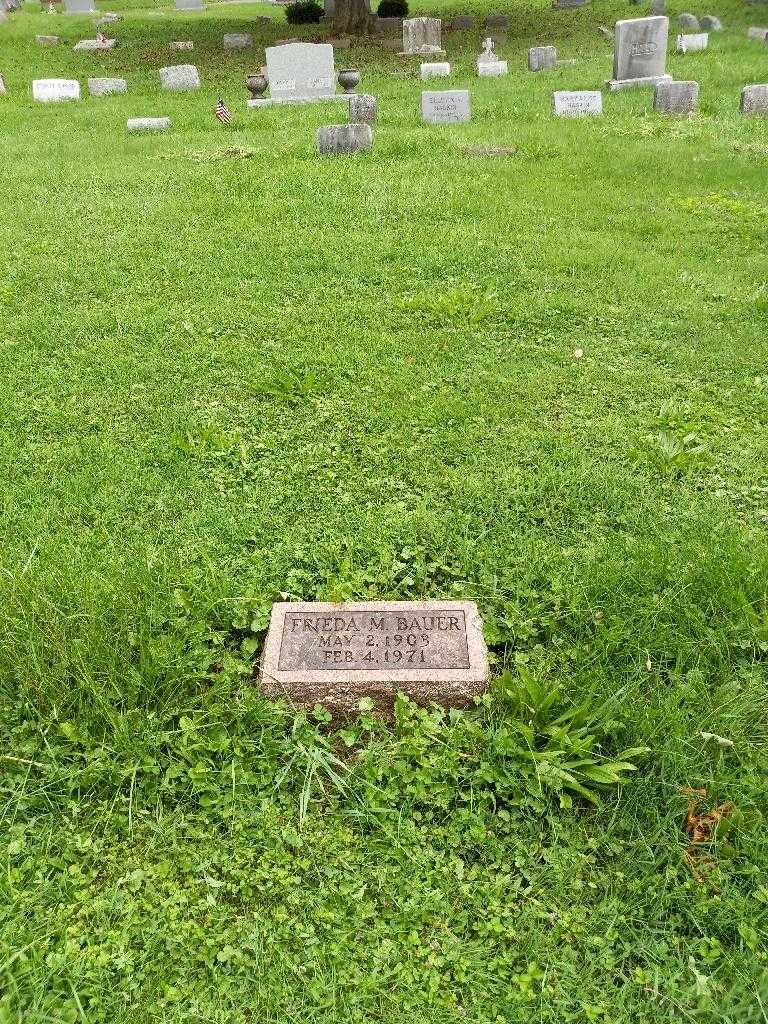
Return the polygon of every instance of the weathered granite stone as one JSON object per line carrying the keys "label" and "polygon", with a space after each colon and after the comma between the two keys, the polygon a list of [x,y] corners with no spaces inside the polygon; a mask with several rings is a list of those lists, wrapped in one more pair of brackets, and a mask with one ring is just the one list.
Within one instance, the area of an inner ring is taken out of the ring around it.
{"label": "weathered granite stone", "polygon": [[434,53],[443,53],[441,46],[441,19],[420,17],[411,19],[403,19],[403,55]]}
{"label": "weathered granite stone", "polygon": [[555,67],[557,62],[557,50],[555,46],[547,45],[549,46],[539,46],[530,48],[528,52],[528,66],[530,71],[536,72],[540,70]]}
{"label": "weathered granite stone", "polygon": [[194,50],[194,41],[182,41],[171,41],[169,45],[170,50],[175,51],[190,51]]}
{"label": "weathered granite stone", "polygon": [[747,86],[742,89],[740,107],[741,113],[745,115],[768,115],[768,84],[760,84]]}
{"label": "weathered granite stone", "polygon": [[654,108],[657,112],[669,115],[687,115],[695,113],[698,107],[699,85],[694,81],[661,81],[655,86],[654,103]]}
{"label": "weathered granite stone", "polygon": [[469,90],[447,90],[443,91],[421,91],[421,111],[422,119],[428,123],[438,124],[459,123],[471,120],[470,99]]}
{"label": "weathered granite stone", "polygon": [[721,20],[715,16],[707,15],[700,18],[700,23],[702,31],[713,32],[722,31],[723,27]]}
{"label": "weathered granite stone", "polygon": [[117,45],[117,39],[106,39],[102,40],[96,39],[85,39],[78,42],[74,47],[74,51],[104,51],[114,49]]}
{"label": "weathered granite stone", "polygon": [[64,6],[66,14],[86,14],[95,13],[96,9],[93,0],[64,0]]}
{"label": "weathered granite stone", "polygon": [[506,30],[508,28],[509,20],[507,15],[499,13],[491,13],[485,18],[484,25],[485,29],[502,29]]}
{"label": "weathered granite stone", "polygon": [[122,20],[122,15],[111,12],[107,12],[93,22],[96,27],[102,27],[118,23]]}
{"label": "weathered granite stone", "polygon": [[762,40],[764,41],[768,35],[768,28],[752,26],[748,28],[747,32],[748,38],[753,39]]}
{"label": "weathered granite stone", "polygon": [[242,50],[251,48],[253,44],[253,35],[246,33],[229,33],[224,35],[223,40],[224,50]]}
{"label": "weathered granite stone", "polygon": [[160,68],[159,72],[162,89],[172,91],[185,91],[199,89],[201,84],[197,68],[193,65],[179,65]]}
{"label": "weathered granite stone", "polygon": [[89,92],[92,97],[98,97],[111,94],[127,92],[127,80],[120,78],[88,78],[88,85]]}
{"label": "weathered granite stone", "polygon": [[60,36],[50,35],[36,35],[35,40],[38,45],[48,46],[59,45],[61,41]]}
{"label": "weathered granite stone", "polygon": [[557,91],[553,93],[552,100],[553,113],[557,116],[566,117],[578,117],[602,114],[602,93],[598,91]]}
{"label": "weathered granite stone", "polygon": [[336,74],[334,64],[334,53],[332,45],[300,42],[265,48],[271,100],[276,102],[285,101],[293,102],[334,97],[336,93]]}
{"label": "weathered granite stone", "polygon": [[708,33],[681,34],[677,35],[676,46],[677,53],[699,52],[706,49],[708,45]]}
{"label": "weathered granite stone", "polygon": [[467,31],[474,28],[475,21],[473,17],[469,15],[461,15],[453,18],[449,24],[450,31]]}
{"label": "weathered granite stone", "polygon": [[439,703],[448,706],[464,706],[487,690],[489,672],[487,651],[482,632],[482,623],[474,601],[429,601],[423,602],[275,603],[259,674],[260,689],[269,698],[282,698],[301,706],[323,705],[335,711],[356,712],[361,698],[370,698],[379,709],[390,708],[398,690],[420,703]]}
{"label": "weathered granite stone", "polygon": [[476,59],[476,69],[479,77],[499,77],[507,74],[508,69],[506,61],[501,61],[493,50],[494,40],[492,36],[489,36],[483,40],[483,52]]}
{"label": "weathered granite stone", "polygon": [[55,79],[44,79],[40,80],[33,80],[32,85],[33,99],[42,102],[54,102],[70,100],[76,100],[80,98],[80,85],[77,80]]}
{"label": "weathered granite stone", "polygon": [[699,19],[694,15],[690,13],[685,12],[678,15],[678,28],[683,31],[698,32],[700,29]]}
{"label": "weathered granite stone", "polygon": [[349,123],[323,126],[317,129],[316,142],[318,153],[322,156],[351,155],[371,149],[373,142],[372,127],[368,124]]}
{"label": "weathered granite stone", "polygon": [[126,129],[129,133],[152,132],[161,132],[169,130],[171,126],[171,119],[168,117],[140,117],[128,119],[126,123]]}
{"label": "weathered granite stone", "polygon": [[611,90],[648,85],[655,85],[658,80],[671,78],[665,71],[669,20],[665,17],[648,17],[648,18],[621,20],[615,24],[614,53],[614,68],[613,79],[606,83]]}
{"label": "weathered granite stone", "polygon": [[448,77],[451,73],[451,65],[447,62],[429,62],[420,64],[420,78],[424,80],[435,77]]}
{"label": "weathered granite stone", "polygon": [[365,94],[354,94],[350,96],[349,105],[349,122],[359,124],[375,124],[377,117],[377,103],[376,99],[373,95]]}
{"label": "weathered granite stone", "polygon": [[566,9],[577,8],[585,5],[586,0],[553,0],[552,7],[557,10],[560,9]]}

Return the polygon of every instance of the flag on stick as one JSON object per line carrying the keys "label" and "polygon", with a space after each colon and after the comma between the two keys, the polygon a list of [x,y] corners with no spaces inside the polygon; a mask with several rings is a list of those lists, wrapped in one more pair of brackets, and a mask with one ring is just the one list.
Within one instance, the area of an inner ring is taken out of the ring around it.
{"label": "flag on stick", "polygon": [[221,122],[228,125],[232,123],[232,115],[221,97],[216,104],[215,113],[216,118]]}

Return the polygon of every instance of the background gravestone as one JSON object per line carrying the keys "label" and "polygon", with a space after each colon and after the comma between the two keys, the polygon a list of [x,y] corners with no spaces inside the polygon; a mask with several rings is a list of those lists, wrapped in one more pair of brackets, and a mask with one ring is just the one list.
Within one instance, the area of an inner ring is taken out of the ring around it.
{"label": "background gravestone", "polygon": [[723,26],[719,18],[707,14],[700,19],[701,28],[703,31],[712,32],[722,31]]}
{"label": "background gravestone", "polygon": [[680,34],[677,36],[676,47],[678,53],[698,52],[707,49],[708,45],[708,33],[693,33],[691,34]]}
{"label": "background gravestone", "polygon": [[336,77],[333,46],[329,44],[301,43],[289,43],[281,46],[267,47],[265,52],[271,100],[276,101],[296,101],[328,98],[336,95]]}
{"label": "background gravestone", "polygon": [[199,89],[201,84],[197,68],[193,65],[179,65],[160,68],[159,72],[162,89],[168,91],[185,91]]}
{"label": "background gravestone", "polygon": [[95,13],[96,9],[93,0],[64,0],[64,4],[65,12],[69,14],[86,14]]}
{"label": "background gravestone", "polygon": [[529,70],[535,72],[544,69],[555,67],[557,62],[557,49],[553,46],[540,46],[530,48],[528,52],[528,64]]}
{"label": "background gravestone", "polygon": [[130,133],[155,132],[161,132],[169,130],[171,126],[171,119],[168,117],[138,117],[129,119],[126,123],[126,130]]}
{"label": "background gravestone", "polygon": [[92,97],[98,97],[111,94],[127,92],[127,80],[120,78],[88,78],[88,85],[89,92]]}
{"label": "background gravestone", "polygon": [[602,93],[598,91],[555,91],[552,97],[552,106],[554,115],[564,117],[581,117],[602,114]]}
{"label": "background gravestone", "polygon": [[695,15],[685,12],[678,15],[678,27],[684,31],[699,32],[700,26],[698,19]]}
{"label": "background gravestone", "polygon": [[433,53],[443,53],[441,46],[441,19],[421,17],[420,18],[404,19],[403,24],[403,55]]}
{"label": "background gravestone", "polygon": [[423,120],[428,123],[437,124],[459,123],[471,120],[470,99],[468,90],[446,90],[444,91],[422,91],[421,96],[421,112]]}
{"label": "background gravestone", "polygon": [[420,78],[424,80],[434,77],[446,77],[451,75],[451,65],[447,62],[428,62],[420,64]]}
{"label": "background gravestone", "polygon": [[242,50],[251,48],[253,44],[253,38],[251,34],[245,33],[226,33],[223,38],[223,45],[225,50]]}
{"label": "background gravestone", "polygon": [[80,98],[80,85],[77,80],[55,79],[42,79],[32,81],[32,91],[34,99],[41,102],[55,102],[69,100],[76,100]]}
{"label": "background gravestone", "polygon": [[768,115],[768,84],[759,84],[755,85],[746,86],[742,89],[740,108],[742,114],[747,115]]}
{"label": "background gravestone", "polygon": [[373,133],[369,124],[361,123],[347,123],[348,124],[322,126],[316,131],[316,144],[318,152],[321,156],[351,155],[371,149],[373,142]]}
{"label": "background gravestone", "polygon": [[367,94],[351,94],[349,102],[349,119],[350,123],[364,124],[374,124],[377,116],[377,102],[374,96]]}
{"label": "background gravestone", "polygon": [[667,17],[649,17],[648,18],[621,20],[616,23],[614,38],[614,60],[613,79],[606,84],[612,90],[635,86],[654,85],[661,79],[671,79],[665,72],[669,21]]}
{"label": "background gravestone", "polygon": [[204,11],[204,6],[202,0],[175,0],[175,11]]}
{"label": "background gravestone", "polygon": [[654,99],[654,108],[657,112],[665,114],[686,115],[694,113],[698,106],[699,84],[694,81],[663,81],[656,84]]}

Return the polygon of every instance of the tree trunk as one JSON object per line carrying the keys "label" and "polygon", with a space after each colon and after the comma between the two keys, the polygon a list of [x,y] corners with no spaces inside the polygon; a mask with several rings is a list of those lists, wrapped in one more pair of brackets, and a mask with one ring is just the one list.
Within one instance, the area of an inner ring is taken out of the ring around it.
{"label": "tree trunk", "polygon": [[368,36],[374,33],[375,18],[365,0],[335,0],[335,8],[331,23],[334,34],[341,35]]}

